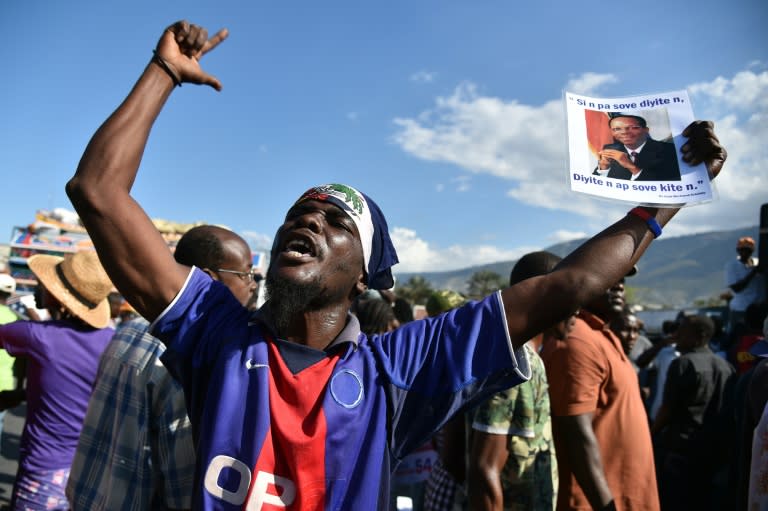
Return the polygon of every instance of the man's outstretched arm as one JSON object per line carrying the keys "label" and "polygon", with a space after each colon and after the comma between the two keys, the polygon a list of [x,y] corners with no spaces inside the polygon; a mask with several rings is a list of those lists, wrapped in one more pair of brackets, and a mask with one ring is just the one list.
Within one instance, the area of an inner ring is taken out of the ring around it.
{"label": "man's outstretched arm", "polygon": [[[565,258],[554,271],[546,275],[526,280],[502,291],[510,335],[515,346],[519,346],[547,327],[567,317],[579,308],[604,292],[625,276],[649,246],[653,238],[646,221],[634,215],[628,215],[623,218],[586,242]],[[714,133],[713,124],[707,121],[695,121],[682,132],[689,140],[682,147],[683,161],[692,165],[705,162],[714,177],[719,173],[727,155]],[[680,208],[649,208],[644,208],[663,228]]]}
{"label": "man's outstretched arm", "polygon": [[154,320],[182,287],[188,270],[175,262],[165,242],[142,208],[130,195],[151,128],[176,84],[182,82],[209,85],[220,91],[221,83],[200,68],[199,60],[228,36],[225,29],[209,39],[204,28],[180,21],[167,28],[157,44],[156,54],[124,101],[96,132],[87,146],[74,176],[67,184],[66,191],[94,243],[103,265],[117,288],[144,317]]}

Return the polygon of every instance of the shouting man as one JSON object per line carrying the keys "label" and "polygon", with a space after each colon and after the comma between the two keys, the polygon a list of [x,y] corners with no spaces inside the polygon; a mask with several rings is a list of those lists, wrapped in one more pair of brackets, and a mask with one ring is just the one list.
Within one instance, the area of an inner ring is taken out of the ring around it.
{"label": "shouting man", "polygon": [[[355,297],[367,288],[384,289],[394,285],[390,268],[397,260],[383,215],[372,199],[348,186],[330,185],[309,189],[290,208],[275,237],[267,278],[268,300],[254,318],[227,289],[200,270],[176,263],[141,206],[129,195],[152,126],[176,85],[184,83],[206,84],[220,91],[221,83],[202,69],[199,61],[227,37],[226,29],[209,38],[204,28],[178,21],[163,32],[152,58],[126,99],[95,133],[66,189],[117,288],[141,314],[153,322],[150,331],[168,345],[163,360],[184,388],[196,446],[197,464],[194,506],[199,509],[261,509],[266,503],[288,509],[387,509],[390,470],[406,453],[420,446],[451,417],[496,392],[525,380],[530,374],[523,344],[537,333],[569,315],[627,273],[676,209],[637,208],[578,249],[551,273],[531,279],[440,316],[410,323],[393,332],[369,337],[360,332],[358,321],[347,312]],[[708,122],[689,125],[683,159],[693,164],[707,161],[716,175],[726,157]]]}

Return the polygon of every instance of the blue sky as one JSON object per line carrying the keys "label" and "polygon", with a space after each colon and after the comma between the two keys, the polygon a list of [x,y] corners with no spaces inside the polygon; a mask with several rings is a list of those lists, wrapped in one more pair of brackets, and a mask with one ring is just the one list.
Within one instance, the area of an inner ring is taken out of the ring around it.
{"label": "blue sky", "polygon": [[768,29],[768,4],[761,0],[619,3],[614,2],[408,1],[379,2],[327,1],[115,2],[6,0],[0,4],[0,59],[5,67],[0,87],[0,163],[4,194],[0,210],[0,236],[10,236],[12,226],[30,223],[37,208],[71,207],[63,189],[93,132],[124,98],[148,61],[162,30],[176,19],[187,19],[215,31],[227,26],[231,37],[202,60],[203,67],[223,81],[223,92],[187,84],[174,92],[153,131],[133,193],[152,217],[182,222],[202,221],[226,225],[246,237],[255,249],[266,247],[291,202],[308,187],[327,182],[344,182],[371,194],[385,212],[401,260],[400,271],[445,270],[512,258],[557,242],[596,233],[623,214],[628,206],[570,192],[567,182],[564,89],[601,98],[689,89],[696,117],[711,119],[730,154],[725,173],[716,182],[718,201],[685,209],[665,231],[665,236],[757,225],[760,204],[768,201]]}

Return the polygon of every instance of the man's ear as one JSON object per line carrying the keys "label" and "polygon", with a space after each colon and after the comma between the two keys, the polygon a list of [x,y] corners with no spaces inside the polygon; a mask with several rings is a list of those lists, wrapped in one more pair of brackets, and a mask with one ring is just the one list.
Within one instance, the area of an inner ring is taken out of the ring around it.
{"label": "man's ear", "polygon": [[356,283],[355,289],[358,295],[362,294],[364,292],[368,289],[366,276],[364,272],[361,272]]}
{"label": "man's ear", "polygon": [[202,271],[208,275],[214,280],[220,280],[218,274],[214,271],[208,268],[202,268]]}

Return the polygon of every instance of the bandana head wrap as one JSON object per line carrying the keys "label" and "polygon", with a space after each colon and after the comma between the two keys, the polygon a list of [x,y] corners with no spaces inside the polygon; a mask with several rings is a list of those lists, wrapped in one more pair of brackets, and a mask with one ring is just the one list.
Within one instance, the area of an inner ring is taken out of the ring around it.
{"label": "bandana head wrap", "polygon": [[383,214],[377,205],[368,196],[349,186],[341,184],[326,184],[309,189],[297,200],[295,204],[310,200],[314,200],[332,203],[344,211],[354,222],[360,236],[369,288],[374,289],[388,289],[394,287],[394,280],[390,268],[398,262],[397,254],[389,236],[388,227]]}

